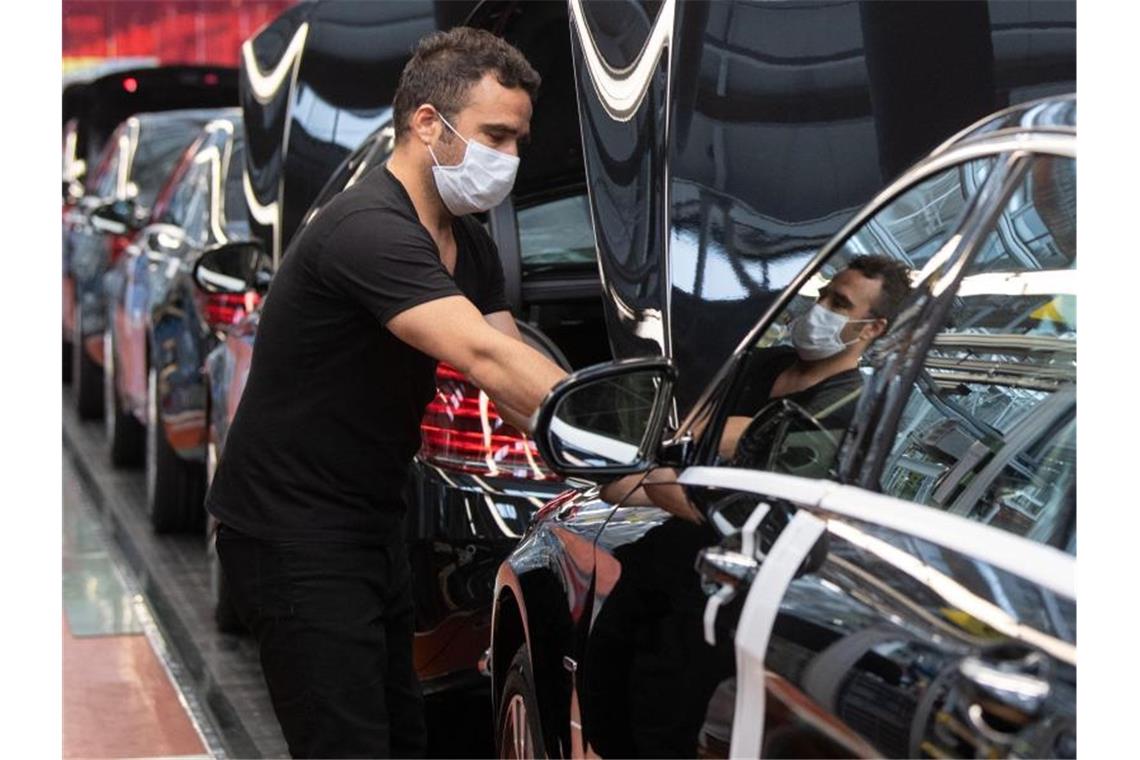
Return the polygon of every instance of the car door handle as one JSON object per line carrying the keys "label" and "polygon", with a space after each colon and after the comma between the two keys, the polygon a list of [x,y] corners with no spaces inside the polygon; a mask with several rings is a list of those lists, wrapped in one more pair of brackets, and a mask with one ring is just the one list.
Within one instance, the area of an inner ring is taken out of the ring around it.
{"label": "car door handle", "polygon": [[732,601],[740,587],[748,585],[756,575],[764,556],[756,540],[760,525],[770,510],[768,503],[760,502],[755,507],[741,530],[741,552],[733,551],[722,546],[705,548],[697,556],[695,568],[706,584],[719,586],[710,596],[703,615],[704,638],[710,646],[715,646],[715,628],[716,618],[722,606]]}
{"label": "car door handle", "polygon": [[715,629],[716,619],[721,607],[734,599],[739,589],[748,585],[759,571],[760,563],[755,557],[721,547],[709,547],[700,551],[696,559],[695,568],[704,581],[717,586],[716,592],[711,593],[705,607],[703,619],[704,637],[709,646],[715,646],[716,638]]}

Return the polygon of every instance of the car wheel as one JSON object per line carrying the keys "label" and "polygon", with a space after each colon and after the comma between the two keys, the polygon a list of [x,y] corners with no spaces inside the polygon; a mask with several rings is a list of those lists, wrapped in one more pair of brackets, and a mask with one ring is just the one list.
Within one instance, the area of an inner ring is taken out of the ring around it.
{"label": "car wheel", "polygon": [[71,363],[73,392],[77,411],[81,419],[97,419],[103,411],[102,389],[100,385],[102,378],[102,371],[98,364],[90,358],[84,347],[82,331],[82,306],[77,306],[75,317],[76,322],[71,343]]}
{"label": "car wheel", "polygon": [[496,740],[499,758],[540,758],[546,756],[528,650],[524,644],[517,650],[508,668],[498,712]]}
{"label": "car wheel", "polygon": [[104,333],[104,363],[103,372],[104,422],[112,466],[120,467],[136,466],[142,463],[144,454],[144,428],[133,415],[123,410],[118,394],[113,334],[109,327]]}
{"label": "car wheel", "polygon": [[201,466],[181,459],[167,441],[158,409],[157,371],[153,366],[148,373],[146,444],[146,490],[148,510],[154,530],[159,533],[172,532],[191,532],[202,530],[204,521],[203,494],[204,475]]}

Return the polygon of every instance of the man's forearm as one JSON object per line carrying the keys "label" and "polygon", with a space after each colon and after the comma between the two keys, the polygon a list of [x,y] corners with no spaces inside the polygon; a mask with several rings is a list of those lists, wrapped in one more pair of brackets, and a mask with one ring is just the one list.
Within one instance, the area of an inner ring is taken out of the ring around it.
{"label": "man's forearm", "polygon": [[504,337],[502,341],[498,341],[474,362],[468,374],[471,380],[491,397],[509,422],[529,432],[528,420],[553,386],[566,375],[565,371],[534,349],[524,343]]}
{"label": "man's forearm", "polygon": [[514,427],[529,434],[530,417],[521,413],[514,409],[500,402],[496,401],[496,408],[501,418]]}

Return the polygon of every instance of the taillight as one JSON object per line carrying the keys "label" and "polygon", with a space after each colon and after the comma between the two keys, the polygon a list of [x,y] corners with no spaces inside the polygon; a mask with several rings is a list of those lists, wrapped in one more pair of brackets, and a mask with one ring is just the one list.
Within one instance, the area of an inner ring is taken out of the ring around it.
{"label": "taillight", "polygon": [[420,458],[441,467],[495,477],[538,480],[557,479],[541,459],[533,441],[501,418],[490,398],[467,380],[464,375],[449,365],[439,363],[436,373],[437,393],[427,408],[421,424],[421,439]]}
{"label": "taillight", "polygon": [[110,240],[110,265],[114,265],[122,256],[134,237],[130,234],[114,234],[109,236]]}
{"label": "taillight", "polygon": [[205,320],[212,330],[224,330],[237,322],[247,313],[253,310],[260,301],[260,297],[254,290],[241,294],[231,294],[227,293],[207,294],[199,293],[200,308]]}

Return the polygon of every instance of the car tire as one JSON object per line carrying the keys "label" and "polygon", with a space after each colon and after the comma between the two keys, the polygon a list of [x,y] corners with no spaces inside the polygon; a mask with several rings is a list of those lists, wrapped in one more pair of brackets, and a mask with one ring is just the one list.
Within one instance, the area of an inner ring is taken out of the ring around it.
{"label": "car tire", "polygon": [[102,383],[102,368],[86,353],[82,333],[82,307],[77,305],[75,317],[76,322],[71,343],[71,357],[72,383],[76,409],[80,418],[86,420],[98,419],[103,410]]}
{"label": "car tire", "polygon": [[117,368],[115,358],[114,340],[112,331],[108,328],[104,333],[104,366],[103,371],[104,423],[108,444],[111,464],[116,467],[134,467],[143,463],[145,448],[145,427],[130,413],[124,411],[120,402],[116,377]]}
{"label": "car tire", "polygon": [[525,644],[516,651],[506,671],[496,724],[496,747],[499,758],[545,758],[546,754],[528,649]]}
{"label": "car tire", "polygon": [[197,532],[204,529],[203,486],[205,475],[200,464],[183,460],[173,449],[166,438],[158,408],[157,370],[152,366],[148,373],[145,482],[148,511],[153,528],[157,533],[180,532]]}

